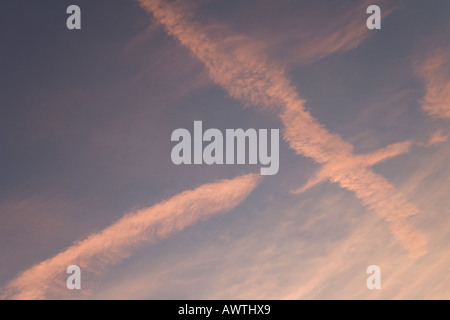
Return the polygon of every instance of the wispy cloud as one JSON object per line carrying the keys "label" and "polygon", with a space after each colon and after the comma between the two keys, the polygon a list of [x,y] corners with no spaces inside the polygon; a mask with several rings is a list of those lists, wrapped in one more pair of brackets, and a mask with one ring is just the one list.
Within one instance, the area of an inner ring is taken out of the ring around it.
{"label": "wispy cloud", "polygon": [[418,231],[407,221],[407,217],[418,213],[418,209],[405,198],[388,180],[369,169],[371,164],[360,160],[362,158],[353,153],[353,145],[345,141],[338,135],[330,132],[315,119],[306,109],[306,101],[301,98],[287,76],[284,67],[270,59],[260,51],[261,47],[253,42],[249,37],[232,33],[222,27],[204,26],[190,19],[184,6],[182,10],[174,4],[158,0],[139,0],[142,7],[149,11],[165,28],[167,32],[178,39],[184,46],[188,47],[197,58],[205,64],[214,82],[225,88],[232,97],[239,100],[246,106],[258,106],[276,111],[284,125],[284,139],[297,154],[306,156],[327,167],[326,175],[330,181],[338,183],[341,187],[353,191],[362,202],[390,223],[391,229],[413,258],[426,253],[426,240],[424,235]]}
{"label": "wispy cloud", "polygon": [[[286,56],[286,62],[293,64],[298,64],[302,65],[312,63],[333,54],[345,52],[356,48],[365,40],[375,34],[374,32],[368,32],[366,25],[366,8],[373,3],[369,0],[358,3],[350,7],[344,5],[341,7],[338,6],[329,11],[319,4],[316,10],[313,5],[300,19],[305,22],[293,30],[295,32],[289,32],[286,27],[278,34],[272,36],[274,42],[281,38],[284,42],[275,44],[282,46],[287,51]],[[386,1],[379,1],[378,5],[382,7],[382,20],[395,10],[399,8],[400,4]]]}
{"label": "wispy cloud", "polygon": [[429,140],[424,143],[419,143],[419,145],[424,146],[433,146],[438,145],[447,141],[449,136],[449,134],[443,132],[445,131],[441,130],[438,129],[431,134],[428,139]]}
{"label": "wispy cloud", "polygon": [[416,62],[416,69],[419,76],[424,81],[426,93],[421,102],[424,111],[431,116],[439,118],[450,118],[450,51],[442,48],[435,50],[427,55],[421,62]]}
{"label": "wispy cloud", "polygon": [[248,174],[236,178],[203,185],[193,190],[185,191],[167,200],[144,209],[129,213],[115,223],[100,232],[91,235],[84,240],[77,243],[57,255],[34,266],[20,274],[7,285],[1,297],[11,299],[42,299],[53,293],[60,293],[65,284],[59,277],[69,265],[75,264],[80,266],[83,272],[99,273],[108,265],[114,264],[128,257],[133,249],[145,242],[154,242],[210,216],[214,214],[226,212],[231,210],[247,197],[252,190],[258,185],[261,179],[260,175]]}

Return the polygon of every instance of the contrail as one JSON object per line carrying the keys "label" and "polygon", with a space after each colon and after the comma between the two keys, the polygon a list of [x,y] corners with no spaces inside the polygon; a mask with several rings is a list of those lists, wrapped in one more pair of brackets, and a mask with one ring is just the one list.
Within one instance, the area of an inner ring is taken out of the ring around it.
{"label": "contrail", "polygon": [[60,297],[65,288],[65,280],[61,281],[59,275],[63,274],[68,266],[74,264],[80,266],[83,273],[90,272],[97,273],[104,270],[106,266],[118,263],[129,256],[131,250],[144,243],[154,242],[195,223],[201,219],[205,219],[214,214],[223,213],[231,210],[244,200],[261,181],[261,176],[254,174],[248,174],[229,180],[222,180],[215,183],[205,184],[193,190],[185,191],[167,200],[141,210],[127,214],[115,223],[101,231],[90,236],[53,257],[38,264],[23,272],[10,282],[0,297],[4,299],[43,299],[50,294]]}
{"label": "contrail", "polygon": [[[353,157],[353,162],[350,166],[355,167],[358,165],[367,166],[371,166],[376,164],[387,160],[398,155],[408,153],[412,145],[412,141],[406,141],[402,142],[393,144],[369,154],[357,155]],[[314,186],[320,183],[330,179],[329,172],[335,170],[339,167],[348,166],[348,163],[343,163],[330,162],[324,165],[317,171],[315,175],[309,179],[305,185],[300,188],[296,190],[290,192],[294,194],[299,194],[304,192]]]}
{"label": "contrail", "polygon": [[[408,222],[407,217],[419,213],[418,209],[385,178],[373,172],[370,168],[374,161],[362,161],[365,155],[354,155],[353,145],[343,140],[339,135],[331,133],[308,112],[305,106],[306,101],[301,98],[287,76],[284,67],[271,60],[261,52],[259,45],[246,36],[233,34],[221,27],[212,25],[204,26],[190,19],[190,15],[185,7],[181,8],[171,3],[160,0],[137,0],[145,10],[151,13],[165,28],[168,33],[176,38],[193,53],[196,58],[203,62],[214,82],[226,89],[230,96],[238,100],[246,106],[254,106],[276,110],[284,126],[284,139],[297,154],[305,156],[324,166],[322,174],[332,182],[338,183],[341,187],[353,191],[361,202],[389,222],[391,230],[412,257],[418,257],[426,253],[426,237]],[[398,154],[404,152],[404,145],[398,145],[391,149],[389,153]],[[398,151],[393,150],[398,147]]]}

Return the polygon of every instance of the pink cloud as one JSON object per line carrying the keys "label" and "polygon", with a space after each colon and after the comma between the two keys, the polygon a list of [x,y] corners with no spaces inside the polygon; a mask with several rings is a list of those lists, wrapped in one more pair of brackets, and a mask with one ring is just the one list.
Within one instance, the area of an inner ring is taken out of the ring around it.
{"label": "pink cloud", "polygon": [[[412,257],[418,257],[426,252],[426,237],[409,223],[406,218],[419,212],[388,180],[374,173],[369,167],[372,163],[354,160],[365,158],[378,158],[377,154],[369,156],[358,156],[353,153],[353,145],[345,141],[338,135],[330,132],[313,117],[306,109],[305,102],[299,95],[287,76],[283,66],[269,59],[261,50],[261,46],[248,37],[231,33],[223,27],[204,26],[189,18],[185,6],[181,9],[171,3],[159,0],[139,0],[140,4],[156,18],[165,28],[168,33],[176,38],[193,53],[195,57],[205,64],[213,81],[226,89],[231,96],[240,101],[246,106],[256,106],[276,111],[284,125],[284,139],[297,154],[311,158],[316,162],[325,165],[325,175],[330,181],[338,183],[341,187],[353,191],[361,202],[389,222],[393,232]],[[399,151],[387,150],[384,151],[395,155]],[[333,50],[337,52],[341,50],[338,45],[327,54]],[[404,151],[405,145],[400,145],[400,149]]]}
{"label": "pink cloud", "polygon": [[58,275],[63,274],[68,266],[74,264],[80,266],[83,273],[97,273],[104,270],[106,266],[118,263],[129,256],[131,250],[144,243],[153,242],[165,238],[171,234],[215,214],[227,212],[234,208],[249,195],[262,179],[259,175],[247,174],[236,178],[203,185],[193,190],[187,190],[171,198],[144,209],[129,213],[110,226],[99,232],[91,235],[55,256],[40,263],[21,273],[7,285],[1,297],[11,299],[44,299],[50,294],[60,297],[66,290],[64,281],[59,281]]}
{"label": "pink cloud", "polygon": [[450,118],[450,50],[438,49],[432,53],[428,54],[422,62],[416,63],[416,71],[425,84],[426,93],[423,99],[421,100],[422,108],[429,116],[440,118]]}

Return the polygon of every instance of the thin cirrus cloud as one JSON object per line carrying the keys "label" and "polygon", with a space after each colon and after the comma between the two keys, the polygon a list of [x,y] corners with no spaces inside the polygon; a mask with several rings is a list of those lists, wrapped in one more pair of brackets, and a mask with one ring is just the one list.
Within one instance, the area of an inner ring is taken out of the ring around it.
{"label": "thin cirrus cloud", "polygon": [[[366,12],[368,6],[373,4],[372,0],[354,2],[351,6],[344,2],[334,3],[330,6],[330,2],[320,0],[305,2],[306,1],[290,2],[288,6],[283,2],[270,2],[265,5],[253,6],[251,2],[240,2],[240,11],[242,15],[242,22],[229,15],[227,21],[234,28],[241,29],[252,38],[254,43],[259,41],[260,46],[276,56],[278,61],[282,61],[290,66],[307,65],[315,62],[333,54],[342,53],[356,48],[366,39],[374,36],[377,32],[367,32],[366,21],[368,15],[362,14]],[[382,0],[376,3],[382,8],[381,15],[383,19],[402,6],[402,3]],[[260,18],[251,20],[248,24],[248,15]],[[221,22],[214,21],[215,28]],[[266,5],[270,5],[269,11]]]}
{"label": "thin cirrus cloud", "polygon": [[145,242],[154,242],[210,216],[214,214],[227,212],[233,209],[251,193],[261,180],[261,176],[254,174],[246,174],[238,177],[204,185],[192,190],[185,191],[167,200],[156,204],[151,207],[128,213],[115,223],[101,231],[89,236],[84,240],[75,244],[53,257],[33,266],[19,275],[7,285],[1,297],[11,299],[43,299],[52,296],[59,296],[65,290],[64,281],[59,281],[58,275],[70,265],[76,264],[84,271],[95,273],[104,270],[106,266],[115,264],[128,257],[132,249]]}
{"label": "thin cirrus cloud", "polygon": [[[373,162],[363,156],[353,154],[353,145],[343,140],[339,135],[331,133],[312,116],[305,108],[306,101],[301,98],[287,76],[284,67],[271,60],[259,51],[260,46],[244,35],[234,34],[223,28],[201,25],[189,19],[184,6],[182,10],[172,3],[158,0],[138,0],[142,7],[152,14],[165,28],[168,33],[176,38],[204,63],[215,83],[225,88],[230,95],[246,106],[259,106],[277,112],[284,126],[284,139],[297,154],[306,156],[325,166],[323,174],[329,181],[337,183],[343,188],[353,191],[363,204],[374,211],[389,222],[391,230],[414,259],[426,253],[426,237],[409,223],[407,217],[420,213],[417,208],[385,178],[373,172],[370,168]],[[404,153],[406,145],[398,144],[389,148],[389,156]]]}
{"label": "thin cirrus cloud", "polygon": [[447,141],[448,137],[447,133],[446,135],[442,130],[437,130],[431,135],[427,143],[430,146],[439,144]]}
{"label": "thin cirrus cloud", "polygon": [[436,118],[450,119],[450,51],[441,48],[429,53],[422,62],[416,62],[416,71],[420,78],[424,81],[426,93],[421,102],[423,111],[424,111],[429,115]]}
{"label": "thin cirrus cloud", "polygon": [[[281,45],[286,49],[286,61],[290,64],[298,64],[303,65],[315,62],[332,54],[341,53],[354,49],[360,45],[366,39],[374,35],[374,32],[367,32],[366,21],[366,16],[361,14],[361,12],[366,12],[366,8],[374,2],[369,0],[361,3],[350,8],[344,6],[345,9],[337,13],[338,8],[333,8],[333,11],[326,13],[326,19],[313,20],[325,10],[321,5],[317,12],[311,11],[300,18],[306,22],[299,27],[295,28],[295,32],[288,32],[284,29],[285,35],[279,34],[272,36],[273,39],[281,38],[285,40]],[[386,1],[379,1],[378,5],[383,7],[381,14],[383,19],[399,8],[399,3],[394,4]],[[280,45],[280,43],[275,43],[275,45]]]}

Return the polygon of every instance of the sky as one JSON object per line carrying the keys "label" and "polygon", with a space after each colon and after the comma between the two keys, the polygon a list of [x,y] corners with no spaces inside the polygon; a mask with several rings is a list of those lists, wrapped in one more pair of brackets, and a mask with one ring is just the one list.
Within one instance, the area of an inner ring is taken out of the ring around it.
{"label": "sky", "polygon": [[[450,2],[446,0],[359,1],[291,0],[180,0],[16,1],[1,1],[0,97],[0,299],[450,299],[450,291],[450,97]],[[194,121],[202,121],[204,129],[279,129],[279,171],[274,175],[260,175],[261,164],[173,164],[171,133],[180,127],[193,132]],[[77,264],[81,269],[81,290],[68,290],[66,267]],[[69,30],[66,25],[68,5],[78,5],[81,10],[81,30]],[[381,8],[381,29],[368,29],[366,7],[375,4]],[[366,284],[370,264],[381,269],[381,289],[369,290]]]}

